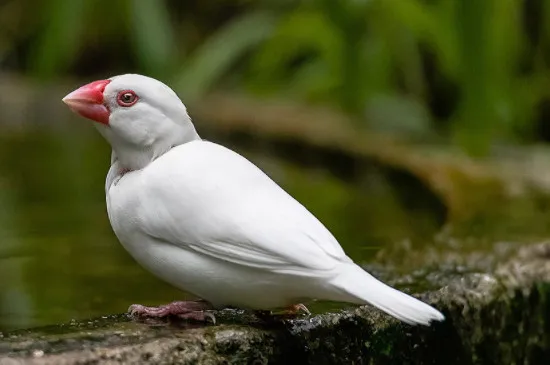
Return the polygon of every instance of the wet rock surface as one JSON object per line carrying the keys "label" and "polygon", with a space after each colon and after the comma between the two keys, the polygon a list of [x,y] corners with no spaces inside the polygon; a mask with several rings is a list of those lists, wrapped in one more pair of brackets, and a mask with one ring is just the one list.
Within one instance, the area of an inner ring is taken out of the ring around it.
{"label": "wet rock surface", "polygon": [[352,308],[275,323],[263,323],[250,314],[226,309],[217,314],[218,324],[206,326],[191,325],[177,321],[140,323],[130,320],[124,315],[107,316],[103,318],[4,334],[0,348],[0,364],[106,364],[113,363],[192,364],[201,363],[262,364],[267,363],[328,364],[370,363],[375,364],[544,364],[550,355],[550,243],[522,244],[503,242],[483,245],[474,241],[461,243],[462,252],[452,252],[453,241],[449,239],[446,244],[434,245],[427,251],[417,252],[404,248],[381,252],[376,264],[367,269],[405,291],[422,293],[418,296],[443,311],[447,319],[430,327],[414,327],[403,324],[370,307]]}

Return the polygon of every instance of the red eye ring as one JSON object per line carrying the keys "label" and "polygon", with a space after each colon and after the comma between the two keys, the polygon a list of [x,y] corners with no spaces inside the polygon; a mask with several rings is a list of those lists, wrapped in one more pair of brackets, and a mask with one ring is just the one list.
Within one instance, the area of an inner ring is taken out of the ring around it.
{"label": "red eye ring", "polygon": [[123,107],[129,107],[133,105],[137,102],[139,98],[133,90],[121,90],[117,95],[117,104]]}

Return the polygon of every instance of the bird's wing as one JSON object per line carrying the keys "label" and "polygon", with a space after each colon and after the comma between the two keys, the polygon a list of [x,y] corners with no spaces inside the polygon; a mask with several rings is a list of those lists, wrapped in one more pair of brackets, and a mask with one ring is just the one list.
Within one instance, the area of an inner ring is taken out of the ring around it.
{"label": "bird's wing", "polygon": [[144,170],[141,181],[139,218],[145,233],[160,240],[228,262],[280,272],[292,272],[305,274],[312,270],[330,270],[341,261],[350,261],[332,234],[308,211],[255,166],[237,153],[213,143],[202,141],[196,141],[179,146],[158,159]]}

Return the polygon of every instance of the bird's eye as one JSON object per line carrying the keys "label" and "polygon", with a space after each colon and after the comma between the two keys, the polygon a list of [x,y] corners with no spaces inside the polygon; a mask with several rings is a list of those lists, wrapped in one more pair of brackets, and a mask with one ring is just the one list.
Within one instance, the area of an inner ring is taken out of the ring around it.
{"label": "bird's eye", "polygon": [[121,106],[125,107],[129,107],[133,105],[138,101],[138,97],[133,90],[126,90],[118,93],[117,99],[117,103]]}

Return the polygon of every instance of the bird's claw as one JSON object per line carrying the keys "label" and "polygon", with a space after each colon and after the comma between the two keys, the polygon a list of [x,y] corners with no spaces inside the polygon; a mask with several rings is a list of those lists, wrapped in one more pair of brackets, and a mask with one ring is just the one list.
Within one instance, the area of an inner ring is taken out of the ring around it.
{"label": "bird's claw", "polygon": [[285,308],[283,311],[274,313],[270,311],[255,311],[259,318],[266,320],[283,319],[289,319],[296,318],[301,310],[303,312],[307,315],[311,315],[311,313],[308,309],[304,304],[299,303]]}
{"label": "bird's claw", "polygon": [[191,320],[199,322],[207,322],[209,318],[210,321],[211,319],[212,324],[216,324],[216,319],[214,314],[210,312],[206,311],[192,311],[194,312],[190,312],[177,315],[179,318],[187,320]]}
{"label": "bird's claw", "polygon": [[130,317],[148,317],[161,318],[171,316],[175,316],[182,319],[198,321],[199,322],[206,322],[209,318],[214,325],[216,321],[214,314],[205,310],[212,308],[208,303],[200,301],[198,302],[190,302],[174,302],[169,304],[156,307],[149,307],[138,304],[131,305],[128,309],[128,313]]}
{"label": "bird's claw", "polygon": [[294,305],[291,307],[291,311],[296,314],[300,311],[302,311],[307,315],[311,315],[311,313],[305,305],[301,303]]}

